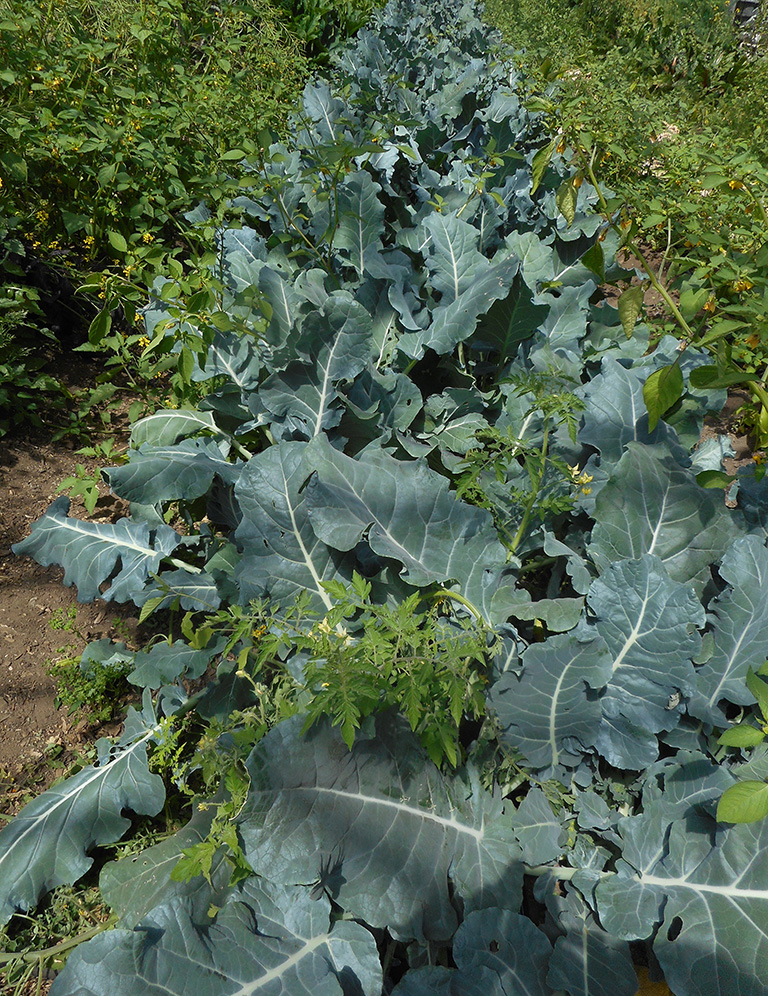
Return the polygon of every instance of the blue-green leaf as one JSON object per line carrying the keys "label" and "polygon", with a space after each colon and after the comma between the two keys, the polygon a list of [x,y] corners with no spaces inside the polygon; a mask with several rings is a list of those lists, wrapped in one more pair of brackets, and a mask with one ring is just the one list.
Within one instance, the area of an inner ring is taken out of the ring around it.
{"label": "blue-green leaf", "polygon": [[[70,504],[69,499],[62,497],[55,500],[45,514],[33,524],[31,535],[13,547],[14,553],[31,555],[45,567],[55,563],[65,569],[64,585],[77,585],[79,601],[89,602],[98,597],[121,602],[140,598],[146,578],[158,571],[161,560],[177,547],[182,538],[169,526],[159,525],[152,528],[146,523],[136,523],[124,517],[113,524],[94,524],[67,517]],[[112,582],[103,593],[100,586],[108,580]]]}
{"label": "blue-green leaf", "polygon": [[457,913],[449,892],[449,877],[469,909],[498,904],[519,905],[522,879],[521,855],[499,797],[487,793],[477,784],[441,776],[418,744],[404,720],[387,714],[378,718],[374,737],[359,736],[349,751],[337,730],[319,724],[300,737],[303,716],[279,724],[257,746],[247,762],[252,784],[239,826],[250,865],[260,874],[279,881],[315,882],[351,915],[389,930],[396,938],[448,940],[457,928]]}
{"label": "blue-green leaf", "polygon": [[284,442],[269,448],[252,458],[245,466],[235,490],[243,518],[234,537],[243,549],[243,556],[237,567],[235,577],[240,589],[240,597],[243,603],[268,593],[278,601],[293,599],[300,591],[310,591],[316,606],[329,609],[332,603],[321,583],[335,577],[344,557],[330,550],[316,535],[309,520],[306,491],[302,487],[311,471],[304,462],[307,444],[300,442]]}
{"label": "blue-green leaf", "polygon": [[47,790],[25,806],[14,820],[0,832],[0,924],[7,922],[14,913],[34,908],[42,894],[61,884],[71,884],[81,878],[93,863],[87,852],[93,847],[115,842],[130,828],[130,820],[120,814],[124,810],[153,815],[160,811],[166,799],[162,779],[150,772],[147,763],[147,744],[160,728],[146,725],[136,711],[118,747],[103,739],[97,743],[99,765],[86,767],[57,786]]}
{"label": "blue-green leaf", "polygon": [[[657,758],[655,744],[648,755],[644,753],[648,733],[671,729],[679,719],[679,711],[669,707],[669,702],[691,694],[696,681],[692,661],[700,650],[701,640],[696,628],[704,628],[705,612],[690,586],[671,581],[658,557],[647,555],[639,560],[614,563],[590,588],[588,603],[595,617],[595,628],[611,654],[611,677],[601,698],[601,709],[607,721],[594,740],[597,748],[613,766],[631,769],[645,767]],[[635,728],[644,733],[639,742],[633,735]]]}
{"label": "blue-green leaf", "polygon": [[228,484],[234,484],[243,465],[235,464],[228,460],[215,441],[208,439],[187,439],[170,445],[153,445],[145,442],[138,450],[129,451],[129,463],[104,470],[103,474],[113,491],[127,500],[153,504],[182,499],[192,500],[208,492],[216,475]]}
{"label": "blue-green leaf", "polygon": [[490,690],[489,706],[495,712],[502,727],[502,738],[520,751],[533,767],[543,769],[555,768],[558,764],[573,765],[593,745],[601,719],[600,704],[595,693],[604,687],[611,675],[611,659],[600,639],[582,642],[574,634],[550,637],[546,642],[530,646],[522,656],[523,669],[520,676],[506,671]]}
{"label": "blue-green leaf", "polygon": [[630,443],[607,483],[597,495],[595,510],[596,522],[589,551],[601,570],[616,560],[637,559],[648,553],[658,556],[673,580],[703,584],[710,565],[737,531],[737,527],[719,495],[698,486],[691,470],[681,465],[676,452],[667,445],[650,446],[639,443]]}
{"label": "blue-green leaf", "polygon": [[251,878],[230,898],[213,921],[186,898],[167,901],[147,915],[133,931],[117,930],[96,937],[73,954],[51,989],[53,996],[75,993],[91,996],[207,996],[247,996],[351,996],[355,992],[373,995],[381,990],[381,970],[373,936],[359,924],[340,921],[330,924],[330,904],[326,898],[311,899],[306,888],[281,887]]}
{"label": "blue-green leaf", "polygon": [[768,657],[768,628],[765,623],[768,613],[768,553],[763,540],[755,536],[746,536],[736,541],[726,553],[719,568],[720,575],[730,586],[711,603],[710,622],[713,632],[714,649],[712,655],[696,672],[696,689],[688,708],[693,716],[721,728],[726,725],[725,711],[728,703],[745,706],[755,701],[746,684],[748,667],[762,664]]}
{"label": "blue-green leaf", "polygon": [[307,486],[306,495],[312,526],[317,536],[335,550],[350,550],[365,536],[374,553],[396,560],[404,566],[401,576],[411,584],[421,586],[434,582],[456,581],[470,600],[482,603],[486,576],[505,563],[506,555],[487,512],[460,502],[449,491],[445,478],[430,470],[423,461],[401,462],[380,450],[367,451],[363,459],[355,460],[334,449],[322,437],[314,441],[308,458],[316,473]]}
{"label": "blue-green leaf", "polygon": [[738,825],[712,834],[713,822],[692,817],[674,822],[670,828],[645,816],[626,818],[620,825],[626,842],[631,831],[632,848],[626,847],[621,872],[604,877],[595,887],[601,924],[610,933],[627,939],[648,937],[648,925],[661,920],[653,947],[672,991],[690,996],[720,996],[736,992],[741,996],[763,996],[765,985],[764,965],[768,964],[768,936],[764,928],[768,914],[768,821]]}

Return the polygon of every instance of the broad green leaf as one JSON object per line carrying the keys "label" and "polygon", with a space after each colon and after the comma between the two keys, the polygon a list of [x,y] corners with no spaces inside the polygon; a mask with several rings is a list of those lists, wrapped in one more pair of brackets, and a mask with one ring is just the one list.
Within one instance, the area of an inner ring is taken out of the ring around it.
{"label": "broad green leaf", "polygon": [[549,165],[556,148],[556,140],[552,140],[546,145],[539,149],[534,156],[532,161],[531,168],[532,181],[531,190],[531,196],[535,193],[539,186],[546,170]]}
{"label": "broad green leaf", "polygon": [[259,276],[259,289],[271,307],[272,313],[266,332],[267,341],[274,347],[280,349],[284,348],[299,318],[299,308],[300,300],[290,281],[269,266],[263,266]]}
{"label": "broad green leaf", "polygon": [[509,909],[491,908],[470,913],[456,932],[452,952],[457,969],[447,970],[429,966],[410,971],[393,992],[393,996],[492,996],[551,996],[551,991],[545,980],[551,946],[545,935],[527,918]]}
{"label": "broad green leaf", "polygon": [[741,723],[733,726],[726,730],[718,739],[718,744],[728,746],[743,748],[747,748],[756,746],[764,741],[766,737],[765,732],[747,723]]}
{"label": "broad green leaf", "polygon": [[638,285],[630,287],[623,291],[617,302],[617,306],[623,329],[628,339],[632,336],[637,320],[642,311],[644,299],[643,288]]}
{"label": "broad green leaf", "polygon": [[736,479],[736,475],[730,475],[724,472],[713,470],[705,470],[696,474],[696,481],[699,486],[706,488],[716,488],[728,490]]}
{"label": "broad green leaf", "polygon": [[309,117],[318,133],[321,141],[333,143],[341,136],[341,127],[339,119],[343,116],[345,109],[344,101],[333,95],[330,86],[324,82],[308,83],[303,92],[302,106],[305,115]]}
{"label": "broad green leaf", "polygon": [[503,255],[497,262],[490,262],[478,249],[478,231],[455,214],[435,214],[427,215],[423,223],[427,265],[431,286],[440,294],[440,302],[432,312],[432,323],[422,331],[406,333],[399,339],[398,347],[408,355],[418,359],[428,347],[440,354],[448,353],[459,343],[472,335],[479,315],[486,313],[495,301],[506,298],[519,267],[519,261],[515,256]]}
{"label": "broad green leaf", "polygon": [[699,389],[716,388],[726,388],[738,384],[747,384],[756,379],[753,375],[747,373],[722,371],[718,366],[711,365],[707,366],[701,366],[692,371],[689,376],[689,381],[692,387]]}
{"label": "broad green leaf", "polygon": [[567,834],[564,829],[564,821],[556,816],[543,791],[537,787],[533,787],[529,791],[514,814],[513,821],[517,838],[521,846],[525,863],[533,866],[555,861],[563,855]]}
{"label": "broad green leaf", "polygon": [[[123,602],[140,598],[147,577],[158,572],[161,560],[173,551],[181,541],[180,535],[166,525],[151,526],[123,518],[114,523],[91,523],[68,517],[69,499],[62,497],[52,503],[46,513],[33,524],[30,536],[12,547],[14,553],[30,555],[45,566],[55,564],[65,568],[64,585],[77,585],[79,601],[88,603],[98,597]],[[109,579],[111,584],[104,592],[100,586]]]}
{"label": "broad green leaf", "polygon": [[586,400],[582,427],[579,434],[579,440],[600,450],[602,462],[614,463],[620,459],[628,442],[657,443],[670,434],[664,422],[658,426],[652,435],[650,431],[643,396],[643,381],[648,369],[635,365],[628,368],[609,355],[603,358],[600,374],[594,377],[577,392]]}
{"label": "broad green leaf", "polygon": [[710,296],[710,291],[708,287],[704,287],[697,290],[690,288],[685,289],[680,293],[679,304],[680,312],[687,321],[691,321],[704,305]]}
{"label": "broad green leaf", "polygon": [[440,395],[432,395],[424,404],[424,416],[417,424],[416,434],[419,441],[439,448],[445,466],[452,470],[458,461],[456,456],[463,456],[477,445],[476,432],[489,426],[483,415],[486,405],[478,390],[449,388]]}
{"label": "broad green leaf", "polygon": [[751,823],[765,819],[768,815],[768,784],[764,782],[748,780],[736,784],[727,789],[719,802],[716,815],[719,822],[739,824]]}
{"label": "broad green leaf", "polygon": [[[26,183],[28,179],[28,168],[27,163],[23,156],[6,148],[0,155],[0,168],[7,179],[9,179],[17,183]],[[13,30],[12,22],[5,22],[4,30],[7,24],[11,24],[11,30]]]}
{"label": "broad green leaf", "polygon": [[575,218],[578,191],[573,182],[573,178],[568,178],[558,189],[556,196],[556,201],[558,209],[565,219],[568,226],[572,224]]}
{"label": "broad green leaf", "polygon": [[369,258],[378,254],[382,247],[381,237],[384,233],[384,206],[377,196],[382,190],[367,171],[363,170],[352,174],[337,187],[337,201],[338,225],[333,236],[334,250],[344,250],[344,257],[356,271],[358,279],[362,279]]}
{"label": "broad green leaf", "polygon": [[213,342],[208,346],[204,359],[197,355],[197,365],[190,376],[193,382],[199,382],[218,377],[225,377],[229,383],[236,385],[242,391],[254,390],[257,386],[261,367],[261,361],[256,349],[254,340],[248,335],[220,332],[216,334]]}
{"label": "broad green leaf", "polygon": [[684,388],[683,376],[679,363],[675,363],[662,367],[654,371],[647,379],[643,387],[643,396],[649,416],[649,431],[652,432],[663,415],[681,399]]}
{"label": "broad green leaf", "polygon": [[213,920],[186,898],[167,901],[145,916],[134,931],[116,930],[96,937],[73,953],[51,989],[52,996],[76,993],[91,996],[235,996],[342,996],[347,992],[370,994],[382,991],[381,969],[373,935],[362,926],[341,920],[331,924],[330,904],[324,896],[312,900],[306,888],[281,887],[251,878],[227,902]]}
{"label": "broad green leaf", "polygon": [[384,451],[367,451],[362,459],[355,460],[332,448],[323,437],[313,442],[307,463],[317,472],[305,489],[309,516],[316,535],[335,550],[351,550],[364,536],[375,554],[396,560],[404,566],[400,576],[411,585],[423,586],[433,582],[457,582],[463,594],[474,602],[482,604],[490,575],[506,563],[506,555],[487,512],[459,501],[449,490],[446,479],[428,468],[423,461],[398,461]]}
{"label": "broad green leaf", "polygon": [[222,591],[231,597],[234,585],[230,578],[223,581],[220,589],[216,578],[206,571],[201,571],[190,566],[188,569],[180,568],[170,571],[164,571],[160,577],[149,580],[142,591],[134,597],[134,603],[144,606],[151,600],[154,605],[153,611],[167,609],[176,604],[186,611],[215,611],[222,602]]}
{"label": "broad green leaf", "polygon": [[601,283],[605,283],[605,256],[602,245],[599,241],[595,241],[591,248],[584,254],[581,260],[582,264],[589,270],[597,276]]}
{"label": "broad green leaf", "polygon": [[164,685],[173,683],[183,675],[186,680],[195,680],[203,674],[214,657],[223,650],[226,643],[226,639],[221,639],[210,646],[199,650],[192,647],[180,640],[170,644],[164,641],[154,644],[151,648],[137,652],[133,659],[133,669],[127,679],[133,684],[142,688],[157,689]]}
{"label": "broad green leaf", "polygon": [[111,329],[112,323],[112,317],[110,311],[105,309],[100,312],[93,320],[89,326],[88,337],[90,343],[95,346],[99,345]]}
{"label": "broad green leaf", "polygon": [[372,367],[358,376],[342,398],[354,422],[355,428],[350,427],[348,418],[343,422],[342,431],[347,438],[353,438],[364,444],[388,435],[388,430],[407,430],[424,406],[421,393],[411,379],[404,374],[391,371],[379,372]]}
{"label": "broad green leaf", "polygon": [[746,680],[747,687],[750,692],[755,698],[762,713],[764,719],[768,721],[768,684],[761,680],[750,667],[747,671]]}
{"label": "broad green leaf", "polygon": [[541,240],[535,232],[525,231],[514,231],[505,238],[505,244],[519,258],[521,274],[526,285],[533,292],[538,291],[540,284],[554,279],[555,254],[553,248],[545,242]]}
{"label": "broad green leaf", "polygon": [[126,809],[141,814],[156,815],[165,803],[165,792],[162,779],[149,771],[147,763],[147,743],[157,734],[159,727],[147,726],[139,714],[131,709],[126,731],[118,747],[103,739],[97,742],[99,766],[87,766],[55,787],[47,790],[26,805],[10,824],[0,831],[0,924],[6,923],[14,913],[31,909],[44,893],[59,885],[75,883],[91,867],[93,859],[87,855],[92,847],[113,843],[121,838],[132,823],[120,814]]}
{"label": "broad green leaf", "polygon": [[533,293],[518,276],[513,282],[510,292],[506,298],[495,302],[484,316],[480,318],[473,335],[473,343],[479,347],[492,350],[498,354],[497,364],[502,367],[514,357],[520,344],[533,336],[537,329],[549,314],[547,306],[534,303]]}
{"label": "broad green leaf", "polygon": [[377,718],[374,737],[359,736],[349,751],[337,731],[322,723],[300,737],[303,716],[280,723],[257,745],[247,764],[252,784],[239,823],[247,859],[257,873],[281,882],[315,882],[351,915],[379,927],[387,927],[395,938],[448,941],[457,927],[457,916],[449,885],[449,879],[469,910],[500,903],[518,907],[522,880],[521,855],[499,797],[485,792],[476,781],[444,778],[430,762],[403,719],[387,714]]}
{"label": "broad green leaf", "polygon": [[528,590],[517,588],[513,590],[502,589],[493,597],[494,606],[500,616],[523,621],[539,620],[552,632],[565,632],[575,627],[581,615],[584,605],[584,598],[564,598],[532,600]]}
{"label": "broad green leaf", "polygon": [[678,451],[666,444],[648,445],[630,442],[608,481],[597,496],[594,517],[596,521],[589,550],[599,569],[605,569],[613,560],[638,559],[646,554],[659,556],[672,580],[703,584],[711,563],[717,559],[727,542],[737,531],[737,526],[718,495],[697,486],[692,471],[678,463]]}
{"label": "broad green leaf", "polygon": [[522,674],[507,672],[491,687],[489,706],[496,715],[502,728],[501,739],[521,752],[533,768],[550,770],[560,764],[571,765],[578,763],[584,751],[593,745],[601,721],[601,708],[595,693],[604,687],[611,675],[611,659],[600,639],[582,641],[572,634],[551,637],[543,643],[530,646],[522,656]]}
{"label": "broad green leaf", "polygon": [[536,299],[538,303],[549,303],[549,311],[540,326],[540,330],[547,338],[548,343],[553,349],[568,350],[575,353],[580,348],[578,344],[585,334],[587,326],[587,314],[589,299],[594,288],[593,282],[579,287],[564,287],[559,290],[557,296],[547,293],[539,294]]}
{"label": "broad green leaf", "polygon": [[107,231],[107,237],[110,245],[120,253],[126,253],[129,248],[123,235],[115,231]]}
{"label": "broad green leaf", "polygon": [[364,369],[370,359],[371,349],[372,320],[367,311],[347,292],[337,292],[329,297],[323,310],[314,315],[314,321],[306,320],[299,349],[304,346],[309,357],[309,364],[298,361],[290,364],[284,372],[271,375],[261,386],[258,399],[275,418],[290,420],[291,424],[307,438],[318,435],[321,431],[337,425],[341,417],[337,389],[340,382],[351,380]]}

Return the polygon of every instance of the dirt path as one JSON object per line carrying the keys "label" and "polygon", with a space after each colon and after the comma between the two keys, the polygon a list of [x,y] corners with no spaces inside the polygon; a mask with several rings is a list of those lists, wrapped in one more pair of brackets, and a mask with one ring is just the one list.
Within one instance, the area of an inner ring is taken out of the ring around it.
{"label": "dirt path", "polygon": [[[58,567],[43,568],[28,557],[16,557],[10,547],[28,535],[32,522],[45,512],[63,478],[72,474],[76,461],[88,465],[88,460],[73,454],[71,441],[54,443],[19,438],[0,442],[0,813],[14,810],[18,791],[34,787],[37,791],[58,774],[56,760],[64,763],[93,740],[93,731],[76,715],[68,717],[65,710],[56,710],[56,684],[48,672],[51,662],[79,653],[87,642],[104,637],[130,639],[137,627],[136,607],[95,602],[86,606],[77,602],[75,587],[63,587],[63,571]],[[117,507],[117,500],[108,496],[106,487],[93,518],[112,519],[125,512]],[[73,500],[72,513],[84,518],[88,517],[80,500]]]}

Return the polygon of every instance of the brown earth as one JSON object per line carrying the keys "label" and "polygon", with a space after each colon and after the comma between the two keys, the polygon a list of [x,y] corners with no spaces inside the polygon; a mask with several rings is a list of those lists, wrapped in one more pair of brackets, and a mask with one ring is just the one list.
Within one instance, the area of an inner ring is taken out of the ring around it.
{"label": "brown earth", "polygon": [[[49,672],[55,662],[78,655],[91,640],[107,637],[134,643],[138,624],[136,607],[98,601],[90,604],[77,603],[76,588],[63,586],[63,570],[57,567],[43,568],[29,557],[16,556],[10,547],[29,535],[31,525],[58,496],[57,486],[81,464],[91,472],[104,462],[73,453],[78,444],[68,438],[52,443],[52,431],[38,430],[26,435],[10,436],[0,442],[0,814],[10,815],[62,773],[62,769],[87,752],[98,736],[117,731],[96,728],[81,714],[68,715],[68,710],[56,708],[57,684]],[[127,513],[127,504],[109,494],[107,485],[100,485],[101,495],[93,515],[89,516],[80,498],[73,498],[70,515],[109,522]],[[127,433],[120,415],[109,433],[127,439]]]}

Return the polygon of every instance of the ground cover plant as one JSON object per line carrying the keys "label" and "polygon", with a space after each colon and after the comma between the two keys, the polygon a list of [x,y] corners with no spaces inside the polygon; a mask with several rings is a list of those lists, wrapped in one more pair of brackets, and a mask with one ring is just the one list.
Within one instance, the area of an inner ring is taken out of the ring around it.
{"label": "ground cover plant", "polygon": [[[252,146],[253,129],[280,127],[311,69],[310,44],[329,29],[341,40],[358,27],[368,12],[367,2],[325,3],[314,8],[311,24],[302,21],[303,9],[291,12],[263,0],[219,4],[158,0],[135,4],[114,0],[97,4],[72,0],[51,4],[6,0],[0,4],[0,236],[0,380],[0,435],[24,423],[42,424],[45,405],[72,410],[72,405],[45,356],[83,345],[90,322],[106,307],[106,313],[91,330],[90,345],[109,361],[95,393],[83,401],[83,410],[107,403],[125,388],[157,397],[163,365],[142,362],[134,316],[157,272],[194,272],[201,245],[182,216],[204,196],[216,204],[238,186],[230,165]],[[59,418],[62,431],[82,431],[84,418],[71,426],[64,412]]]}
{"label": "ground cover plant", "polygon": [[742,427],[753,432],[758,450],[768,442],[764,370],[768,313],[765,276],[768,253],[768,175],[764,152],[765,105],[768,98],[768,53],[764,46],[746,44],[725,0],[691,4],[683,0],[643,0],[618,7],[593,0],[554,0],[542,9],[523,0],[509,4],[488,0],[486,15],[504,31],[506,40],[521,51],[517,61],[539,81],[538,104],[546,109],[556,144],[570,149],[581,168],[589,167],[616,195],[612,205],[621,224],[633,231],[636,251],[681,300],[681,315],[666,316],[666,330],[688,342],[703,343],[714,353],[710,380],[726,386],[738,383],[750,390],[754,404],[743,407]]}
{"label": "ground cover plant", "polygon": [[[117,921],[73,950],[51,994],[258,993],[635,993],[640,959],[680,996],[761,993],[768,959],[763,925],[768,915],[764,793],[768,754],[744,725],[760,732],[765,697],[756,672],[768,656],[767,483],[744,471],[728,507],[713,482],[730,444],[719,436],[699,445],[703,416],[721,407],[725,391],[691,375],[711,362],[707,351],[664,337],[652,352],[632,294],[616,309],[600,299],[598,283],[628,275],[615,263],[621,237],[605,216],[602,193],[551,145],[545,114],[527,109],[529,86],[469,3],[391,3],[338,59],[328,80],[308,85],[290,140],[260,139],[239,202],[246,224],[219,227],[209,262],[214,296],[183,302],[171,272],[144,313],[147,350],[175,359],[203,395],[197,406],[161,410],[134,424],[127,462],[103,472],[132,515],[109,525],[73,519],[60,497],[14,550],[62,567],[81,598],[135,602],[145,618],[176,613],[169,636],[138,652],[104,640],[87,647],[82,664],[121,672],[144,695],[117,742],[99,741],[97,762],[39,796],[0,832],[0,916],[5,923],[90,870],[94,854],[178,796],[188,799],[189,823],[150,847],[103,866],[98,884]],[[650,426],[642,388],[679,356],[684,391]]]}

